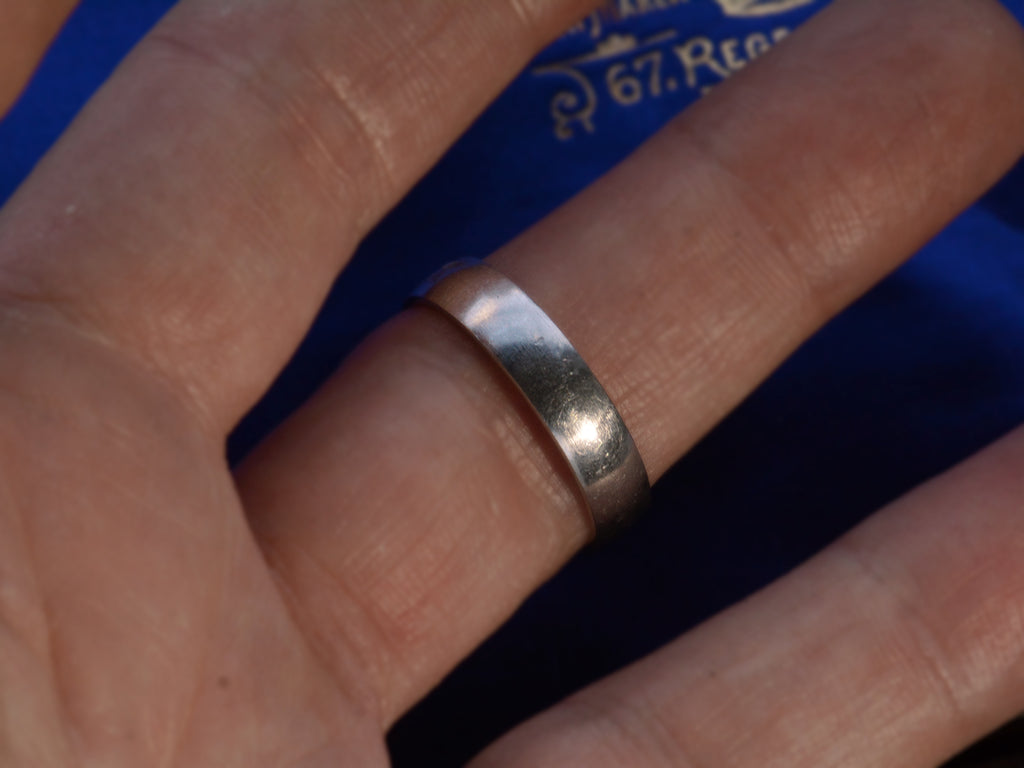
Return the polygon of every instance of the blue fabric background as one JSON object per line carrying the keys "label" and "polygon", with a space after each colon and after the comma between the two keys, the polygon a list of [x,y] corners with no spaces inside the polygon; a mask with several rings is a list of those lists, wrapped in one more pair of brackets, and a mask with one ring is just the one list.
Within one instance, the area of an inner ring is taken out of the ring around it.
{"label": "blue fabric background", "polygon": [[[571,690],[638,657],[788,570],[887,501],[953,464],[1024,420],[1024,176],[1022,165],[911,262],[818,334],[657,486],[654,512],[614,546],[583,553],[397,727],[390,738],[396,766],[457,765],[499,732]],[[273,390],[233,436],[230,451],[237,457],[300,402],[366,332],[399,309],[409,290],[434,267],[457,256],[484,256],[605,171],[698,95],[676,69],[677,89],[623,108],[604,95],[593,116],[593,134],[577,123],[570,138],[557,139],[548,104],[568,80],[536,70],[593,51],[597,42],[586,26],[542,54],[365,243],[334,291],[315,328]],[[0,127],[0,200],[7,197],[134,41],[170,6],[169,0],[86,0],[47,59],[29,91]],[[603,20],[601,34],[631,34],[642,40],[671,28],[684,40],[699,34],[718,41],[799,23],[826,2],[766,20],[725,18],[713,0],[695,0],[664,13],[623,21]],[[615,58],[579,65],[596,83]],[[1006,4],[1024,23],[1024,0],[1010,0]],[[706,70],[699,85],[713,85],[718,79]]]}

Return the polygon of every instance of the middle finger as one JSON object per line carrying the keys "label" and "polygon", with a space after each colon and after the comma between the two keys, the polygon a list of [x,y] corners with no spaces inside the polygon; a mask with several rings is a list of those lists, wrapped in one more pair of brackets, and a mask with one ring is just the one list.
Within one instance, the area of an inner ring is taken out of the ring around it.
{"label": "middle finger", "polygon": [[597,0],[504,0],[429,2],[219,2],[188,0],[178,3],[120,68],[3,211],[0,221],[0,301],[58,310],[74,329],[102,340],[171,389],[219,442],[261,395],[294,350],[353,247],[539,47]]}

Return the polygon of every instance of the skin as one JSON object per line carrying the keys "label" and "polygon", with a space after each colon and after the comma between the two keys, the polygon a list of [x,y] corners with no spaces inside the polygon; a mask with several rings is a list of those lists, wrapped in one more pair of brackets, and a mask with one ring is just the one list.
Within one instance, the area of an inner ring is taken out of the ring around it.
{"label": "skin", "polygon": [[42,53],[76,4],[73,0],[45,0],[41,2],[27,2],[23,0],[0,0],[0,41],[0,114],[4,113],[13,103],[38,63]]}
{"label": "skin", "polygon": [[[318,394],[232,475],[222,458],[225,435],[283,366],[356,243],[535,52],[592,6],[587,0],[374,1],[184,0],[131,56],[0,215],[0,671],[0,764],[34,766],[386,766],[386,729],[586,542],[585,513],[548,441],[483,355],[452,326],[423,308],[406,311],[370,337]],[[1011,167],[1024,150],[1024,33],[993,0],[839,0],[789,40],[684,114],[609,176],[493,257],[568,333],[619,406],[655,479],[815,329],[907,257]],[[1024,709],[1024,434],[1018,433],[895,503],[795,572],[641,662],[587,689],[504,737],[473,762],[474,768],[570,766],[933,766]]]}

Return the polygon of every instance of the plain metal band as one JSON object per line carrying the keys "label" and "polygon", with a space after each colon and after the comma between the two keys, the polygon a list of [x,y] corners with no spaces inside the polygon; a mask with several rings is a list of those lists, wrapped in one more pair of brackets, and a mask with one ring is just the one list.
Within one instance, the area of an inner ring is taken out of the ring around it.
{"label": "plain metal band", "polygon": [[643,462],[624,422],[602,386],[570,342],[546,314],[513,282],[495,269],[477,261],[461,261],[445,267],[417,290],[415,296],[437,306],[463,326],[489,351],[529,401],[551,433],[571,467],[586,500],[599,538],[606,538],[620,530],[650,503],[650,484]]}

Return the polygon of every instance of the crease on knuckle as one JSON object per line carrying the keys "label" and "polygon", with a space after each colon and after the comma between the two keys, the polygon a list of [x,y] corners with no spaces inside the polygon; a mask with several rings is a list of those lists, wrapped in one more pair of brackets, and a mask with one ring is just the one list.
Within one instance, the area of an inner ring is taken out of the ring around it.
{"label": "crease on knuckle", "polygon": [[[824,318],[831,316],[832,304],[828,297],[838,277],[832,264],[820,257],[828,248],[828,244],[812,248],[814,234],[802,209],[793,214],[777,201],[778,195],[758,182],[750,173],[726,159],[710,138],[700,131],[691,129],[686,119],[671,124],[671,130],[696,154],[697,158],[731,193],[733,204],[731,211],[737,232],[736,239],[746,243],[741,252],[742,265],[745,269],[756,268],[762,272],[756,276],[769,278],[763,287],[793,295],[813,317]],[[762,255],[756,259],[748,255],[756,252]]]}
{"label": "crease on knuckle", "polygon": [[642,691],[633,691],[630,698],[612,695],[605,687],[586,691],[571,698],[565,704],[573,719],[577,721],[585,738],[600,744],[602,753],[610,753],[618,757],[614,764],[672,768],[710,768],[695,759],[692,749],[684,737],[684,729],[677,723],[672,722],[655,702],[632,700],[642,695]]}
{"label": "crease on knuckle", "polygon": [[919,676],[939,699],[940,706],[944,706],[956,721],[962,722],[969,719],[969,712],[961,692],[964,686],[958,676],[949,652],[944,646],[941,633],[921,608],[914,594],[904,591],[882,572],[870,554],[857,544],[854,537],[841,538],[835,545],[861,575],[865,585],[890,608],[886,614],[890,619],[886,628],[892,631],[898,639],[907,643],[906,659],[914,665],[909,670],[910,676]]}
{"label": "crease on knuckle", "polygon": [[361,233],[369,228],[374,210],[399,187],[393,150],[388,141],[389,131],[386,119],[379,117],[365,98],[358,96],[355,83],[340,72],[332,73],[306,53],[298,43],[281,43],[275,55],[258,56],[249,50],[237,51],[225,44],[223,48],[190,35],[187,27],[183,29],[161,24],[146,38],[145,45],[161,48],[165,54],[196,66],[227,82],[229,89],[252,102],[266,117],[266,124],[272,127],[301,167],[316,181],[315,190],[333,206],[348,213]]}

